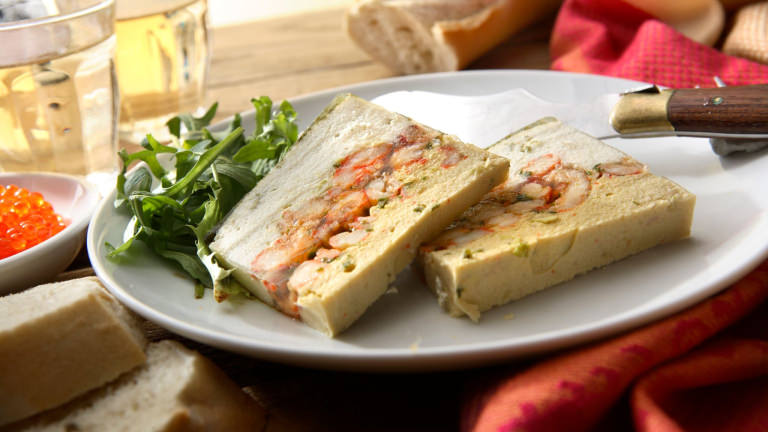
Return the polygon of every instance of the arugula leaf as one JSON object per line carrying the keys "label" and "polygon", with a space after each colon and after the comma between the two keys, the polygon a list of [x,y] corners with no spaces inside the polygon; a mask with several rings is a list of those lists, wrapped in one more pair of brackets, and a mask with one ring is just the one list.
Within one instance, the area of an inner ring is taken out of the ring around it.
{"label": "arugula leaf", "polygon": [[233,156],[233,160],[238,163],[254,161],[258,159],[271,159],[275,157],[276,153],[276,147],[271,145],[270,141],[258,137],[251,140],[247,145],[243,147]]}
{"label": "arugula leaf", "polygon": [[177,139],[181,137],[181,120],[179,116],[171,118],[167,123],[166,121],[166,125],[170,133],[177,138]]}
{"label": "arugula leaf", "polygon": [[169,187],[165,188],[164,194],[172,197],[183,193],[186,188],[190,187],[193,183],[216,159],[227,147],[235,142],[244,131],[241,127],[236,129],[220,142],[202,154],[194,165],[185,176]]}
{"label": "arugula leaf", "polygon": [[[188,113],[180,114],[178,117],[188,131],[192,132],[197,131],[201,131],[210,124],[216,113],[218,107],[218,103],[214,103],[206,112],[203,116],[197,118]],[[176,125],[175,121],[170,124]]]}
{"label": "arugula leaf", "polygon": [[[129,251],[139,240],[160,256],[176,263],[197,281],[194,296],[202,297],[203,287],[213,288],[216,301],[222,301],[230,295],[252,295],[231,276],[232,270],[224,268],[208,247],[207,241],[226,215],[277,163],[298,138],[295,109],[285,100],[274,112],[271,98],[264,96],[252,100],[255,110],[255,125],[253,134],[245,136],[240,115],[235,115],[225,131],[211,132],[207,128],[216,113],[217,104],[213,104],[205,114],[198,118],[188,114],[182,114],[168,121],[166,125],[173,137],[171,145],[158,142],[151,134],[141,141],[142,150],[130,154],[122,149],[119,154],[124,166],[117,177],[115,207],[131,213],[131,236],[122,245],[115,247],[107,243],[107,257],[114,259]],[[174,159],[173,169],[167,170],[158,158],[162,154]],[[135,162],[144,162],[129,173],[128,168]],[[160,184],[152,189],[153,180]]]}

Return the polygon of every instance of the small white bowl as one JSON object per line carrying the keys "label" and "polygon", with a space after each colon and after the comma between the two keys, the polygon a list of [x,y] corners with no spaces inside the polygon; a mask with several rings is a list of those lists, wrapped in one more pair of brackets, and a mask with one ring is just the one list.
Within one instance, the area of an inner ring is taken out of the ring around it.
{"label": "small white bowl", "polygon": [[99,194],[83,180],[69,175],[46,173],[0,173],[0,184],[5,185],[13,184],[33,192],[40,192],[46,201],[52,205],[54,211],[70,222],[67,227],[50,238],[22,252],[0,260],[0,295],[22,290],[52,280],[54,276],[61,272],[69,266],[77,255],[85,239],[87,226],[99,201]]}

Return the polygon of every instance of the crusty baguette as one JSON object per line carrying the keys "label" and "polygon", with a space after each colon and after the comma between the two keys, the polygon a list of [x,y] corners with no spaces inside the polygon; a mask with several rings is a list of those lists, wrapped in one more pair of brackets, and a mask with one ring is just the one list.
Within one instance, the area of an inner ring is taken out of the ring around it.
{"label": "crusty baguette", "polygon": [[501,140],[488,150],[510,159],[510,173],[507,182],[495,189],[469,210],[448,230],[422,247],[419,262],[425,270],[426,280],[444,308],[453,316],[466,315],[477,321],[481,312],[538,291],[659,244],[687,237],[690,232],[695,196],[670,180],[651,174],[645,166],[622,152],[553,118],[545,118]]}
{"label": "crusty baguette", "polygon": [[734,11],[746,5],[754,3],[759,3],[765,0],[720,0],[720,3],[724,6],[725,10],[729,12]]}
{"label": "crusty baguette", "polygon": [[625,0],[625,1],[665,22],[687,37],[697,42],[710,46],[714,45],[718,40],[725,25],[725,14],[723,6],[719,0],[685,0],[681,1],[657,0]]}
{"label": "crusty baguette", "polygon": [[506,177],[508,162],[502,158],[351,95],[341,95],[335,100],[302,135],[285,157],[236,207],[226,218],[211,245],[218,258],[234,270],[236,278],[263,301],[332,337],[360,317],[369,306],[386,291],[388,285],[413,259],[419,244],[439,232],[465,210]]}
{"label": "crusty baguette", "polygon": [[56,406],[114,379],[119,375],[145,362],[144,347],[146,342],[134,317],[107,292],[93,276],[64,282],[42,285],[20,293],[0,298],[0,426]]}
{"label": "crusty baguette", "polygon": [[150,344],[147,348],[147,362],[142,366],[123,375],[112,383],[91,392],[65,405],[12,426],[13,431],[56,431],[101,432],[108,431],[133,432],[262,431],[266,419],[265,410],[246,394],[217,367],[203,356],[185,348],[175,341],[163,341]]}
{"label": "crusty baguette", "polygon": [[345,23],[349,36],[367,53],[397,73],[406,74],[459,70],[521,29],[553,13],[563,0],[363,0],[352,5],[347,14]]}
{"label": "crusty baguette", "polygon": [[760,2],[760,3],[749,5],[740,9],[734,16],[732,28],[725,41],[722,48],[723,52],[727,54],[741,57],[768,65],[768,50],[765,49],[768,44],[768,32],[765,31],[765,25],[768,20],[768,2]]}

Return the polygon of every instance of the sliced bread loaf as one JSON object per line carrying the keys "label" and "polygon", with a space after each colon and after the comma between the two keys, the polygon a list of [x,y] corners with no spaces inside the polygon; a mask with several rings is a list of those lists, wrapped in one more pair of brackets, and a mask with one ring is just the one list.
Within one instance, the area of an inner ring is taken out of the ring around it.
{"label": "sliced bread loaf", "polygon": [[355,2],[348,12],[346,19],[346,28],[351,38],[370,55],[397,73],[405,74],[459,70],[516,32],[554,12],[563,0],[363,0]]}
{"label": "sliced bread loaf", "polygon": [[0,426],[56,406],[114,379],[119,375],[143,363],[145,340],[135,318],[104,289],[96,278],[90,277],[63,282],[41,285],[23,292],[0,298]]}
{"label": "sliced bread loaf", "polygon": [[265,423],[265,411],[208,359],[174,341],[164,341],[148,345],[146,364],[122,376],[114,382],[60,407],[15,425],[13,431],[59,432],[66,431],[91,432],[114,431],[129,432],[262,431]]}

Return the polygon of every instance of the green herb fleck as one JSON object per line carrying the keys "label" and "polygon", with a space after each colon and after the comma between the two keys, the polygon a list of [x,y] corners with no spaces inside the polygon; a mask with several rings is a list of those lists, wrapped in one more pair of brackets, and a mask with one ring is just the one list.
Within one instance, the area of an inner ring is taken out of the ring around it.
{"label": "green herb fleck", "polygon": [[525,177],[530,177],[533,173],[530,171],[521,170],[520,169],[519,174]]}
{"label": "green herb fleck", "polygon": [[322,257],[321,262],[326,263],[330,263],[334,261],[339,257],[337,255],[336,257],[330,258],[323,258]]}
{"label": "green herb fleck", "polygon": [[354,270],[355,268],[355,263],[349,258],[347,258],[342,264],[342,265],[344,272],[350,272]]}
{"label": "green herb fleck", "polygon": [[529,201],[533,200],[533,198],[525,194],[519,193],[518,192],[516,199],[516,201]]}
{"label": "green herb fleck", "polygon": [[469,249],[465,249],[463,253],[463,258],[466,259],[472,259],[473,257],[472,251]]}
{"label": "green herb fleck", "polygon": [[512,253],[516,256],[521,257],[527,257],[530,249],[529,245],[526,242],[520,241],[514,245],[512,249]]}
{"label": "green herb fleck", "polygon": [[421,205],[416,206],[413,210],[415,212],[419,213],[423,211],[425,207],[424,206],[424,205],[419,204]]}
{"label": "green herb fleck", "polygon": [[389,198],[384,197],[386,198],[381,198],[377,200],[377,204],[376,204],[378,208],[384,208],[387,204],[389,200]]}
{"label": "green herb fleck", "polygon": [[342,161],[340,160],[338,160],[334,162],[333,165],[334,168],[338,168],[341,167],[342,163]]}
{"label": "green herb fleck", "polygon": [[536,222],[546,224],[550,224],[558,221],[559,220],[559,216],[550,213],[546,215],[534,218],[533,221]]}
{"label": "green herb fleck", "polygon": [[438,203],[433,205],[432,204],[431,211],[433,211],[439,208],[440,206],[440,204]]}

